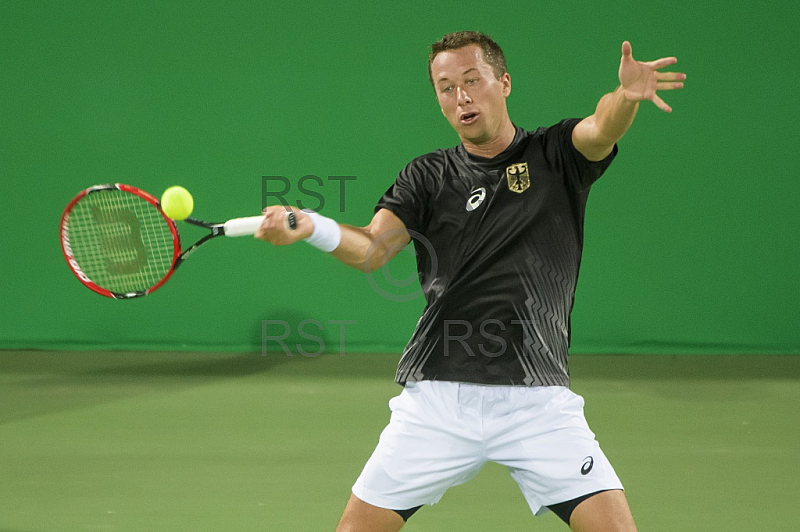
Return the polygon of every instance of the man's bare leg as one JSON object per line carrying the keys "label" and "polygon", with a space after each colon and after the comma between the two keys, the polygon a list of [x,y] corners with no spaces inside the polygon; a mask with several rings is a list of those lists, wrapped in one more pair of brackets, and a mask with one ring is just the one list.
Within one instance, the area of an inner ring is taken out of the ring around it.
{"label": "man's bare leg", "polygon": [[404,526],[405,522],[401,516],[394,511],[374,506],[363,501],[351,494],[351,495],[338,526],[335,532],[397,532]]}
{"label": "man's bare leg", "polygon": [[636,532],[636,527],[629,507],[623,491],[619,490],[611,490],[599,493],[581,502],[575,509],[570,518],[570,527],[573,532]]}

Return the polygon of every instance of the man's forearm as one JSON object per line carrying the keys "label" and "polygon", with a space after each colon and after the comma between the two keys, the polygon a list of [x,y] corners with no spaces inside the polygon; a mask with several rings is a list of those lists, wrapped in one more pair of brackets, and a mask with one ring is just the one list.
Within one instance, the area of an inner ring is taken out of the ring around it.
{"label": "man's forearm", "polygon": [[600,143],[613,147],[623,136],[632,124],[639,107],[639,102],[627,100],[621,85],[614,92],[604,95],[598,104],[594,114],[597,138]]}
{"label": "man's forearm", "polygon": [[362,271],[371,271],[380,267],[380,263],[376,266],[368,258],[376,259],[373,253],[368,252],[374,241],[366,228],[357,227],[341,224],[342,238],[338,247],[331,253],[336,259],[349,266]]}
{"label": "man's forearm", "polygon": [[621,85],[614,92],[604,95],[600,100],[596,108],[595,113],[580,122],[573,131],[573,142],[576,148],[590,161],[600,161],[611,153],[615,144],[619,141],[631,125],[634,119],[639,106],[638,101],[630,101],[625,96]]}
{"label": "man's forearm", "polygon": [[405,229],[396,228],[386,230],[379,234],[374,234],[374,229],[370,227],[358,227],[341,224],[341,241],[338,247],[331,253],[336,259],[345,264],[361,271],[368,272],[378,270],[408,244],[409,238]]}

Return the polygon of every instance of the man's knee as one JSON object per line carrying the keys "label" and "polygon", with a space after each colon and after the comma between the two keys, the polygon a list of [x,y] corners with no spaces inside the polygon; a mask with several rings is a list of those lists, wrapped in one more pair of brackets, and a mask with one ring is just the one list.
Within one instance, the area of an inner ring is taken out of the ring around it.
{"label": "man's knee", "polygon": [[405,523],[405,518],[399,513],[393,510],[377,507],[363,501],[352,494],[347,504],[336,532],[396,532],[400,530]]}
{"label": "man's knee", "polygon": [[569,520],[569,525],[573,532],[636,532],[636,527],[623,490],[609,490],[596,493],[580,501],[571,513]]}

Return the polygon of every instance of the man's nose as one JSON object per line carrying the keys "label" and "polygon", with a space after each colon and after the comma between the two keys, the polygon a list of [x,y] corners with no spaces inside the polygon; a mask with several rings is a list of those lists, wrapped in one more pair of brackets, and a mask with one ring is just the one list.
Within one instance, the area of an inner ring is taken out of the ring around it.
{"label": "man's nose", "polygon": [[464,88],[460,87],[457,88],[458,94],[458,104],[461,105],[465,104],[472,103],[472,100]]}

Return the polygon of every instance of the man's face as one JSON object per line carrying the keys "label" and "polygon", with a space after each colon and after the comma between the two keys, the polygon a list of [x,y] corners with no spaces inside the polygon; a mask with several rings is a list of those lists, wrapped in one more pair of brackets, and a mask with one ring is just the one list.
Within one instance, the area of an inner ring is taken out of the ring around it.
{"label": "man's face", "polygon": [[477,45],[470,45],[459,49],[441,52],[434,59],[431,65],[431,71],[435,89],[442,112],[463,141],[479,144],[487,142],[499,134],[508,119],[506,99],[510,93],[510,76],[506,73],[497,79],[491,66],[484,61],[481,48]]}

